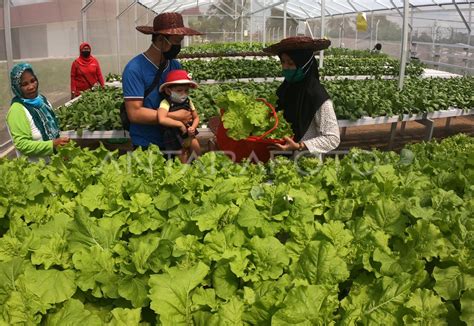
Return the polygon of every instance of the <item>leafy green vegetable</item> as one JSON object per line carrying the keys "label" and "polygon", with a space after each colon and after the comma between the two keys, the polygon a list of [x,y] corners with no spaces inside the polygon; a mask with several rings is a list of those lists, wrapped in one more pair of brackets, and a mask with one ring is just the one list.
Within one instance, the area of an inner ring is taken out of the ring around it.
{"label": "leafy green vegetable", "polygon": [[[216,99],[216,104],[221,107],[224,111],[222,118],[223,124],[227,131],[228,136],[236,140],[241,140],[253,135],[260,136],[273,127],[275,123],[275,118],[270,115],[270,109],[264,103],[257,101],[242,93],[230,91],[220,95]],[[290,136],[292,132],[288,123],[284,119],[281,113],[278,119],[282,121],[278,124],[277,129],[269,134],[267,138],[281,138],[284,136]]]}
{"label": "leafy green vegetable", "polygon": [[122,90],[119,88],[106,86],[92,89],[82,93],[81,98],[73,103],[69,106],[62,106],[56,109],[56,113],[59,121],[61,130],[74,130],[78,131],[86,129],[91,131],[98,130],[108,130],[123,129],[119,115],[120,111],[120,106],[123,100]]}
{"label": "leafy green vegetable", "polygon": [[369,325],[471,325],[473,318],[472,306],[474,282],[472,213],[474,209],[474,138],[459,134],[446,140],[406,146],[405,154],[371,151],[372,163],[356,148],[343,158],[320,161],[307,157],[297,163],[281,156],[268,164],[233,164],[226,156],[215,152],[207,153],[190,165],[164,160],[156,147],[120,156],[101,147],[93,151],[68,144],[47,163],[0,159],[0,196],[3,213],[0,218],[0,325],[55,325],[79,324],[96,325],[217,325],[228,324],[251,325],[323,324],[346,325],[360,324]]}

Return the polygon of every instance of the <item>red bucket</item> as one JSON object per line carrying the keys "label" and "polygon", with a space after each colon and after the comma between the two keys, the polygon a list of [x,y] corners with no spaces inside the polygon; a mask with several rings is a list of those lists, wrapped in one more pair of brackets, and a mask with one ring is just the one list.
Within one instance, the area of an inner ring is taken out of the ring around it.
{"label": "red bucket", "polygon": [[[235,159],[236,162],[239,162],[246,158],[250,158],[251,161],[262,162],[267,162],[270,157],[270,152],[272,149],[272,145],[279,144],[285,144],[285,140],[281,139],[267,139],[265,137],[275,130],[278,126],[278,117],[274,107],[264,99],[258,97],[257,101],[263,102],[271,111],[271,113],[275,119],[275,123],[273,127],[261,135],[259,136],[249,136],[248,138],[241,140],[235,140],[227,136],[227,130],[225,129],[221,120],[217,129],[216,139],[219,149],[223,151],[228,152],[232,159]],[[222,117],[222,110],[221,115]]]}

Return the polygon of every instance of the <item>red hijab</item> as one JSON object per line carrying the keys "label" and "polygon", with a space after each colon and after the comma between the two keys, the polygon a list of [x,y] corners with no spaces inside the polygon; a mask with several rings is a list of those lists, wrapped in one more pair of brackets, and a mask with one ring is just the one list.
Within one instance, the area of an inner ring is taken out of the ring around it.
{"label": "red hijab", "polygon": [[92,54],[87,57],[87,58],[82,55],[82,50],[83,52],[84,47],[88,46],[91,49],[90,43],[84,42],[80,44],[80,56],[75,61],[81,65],[85,66],[89,64],[96,59],[92,56]]}

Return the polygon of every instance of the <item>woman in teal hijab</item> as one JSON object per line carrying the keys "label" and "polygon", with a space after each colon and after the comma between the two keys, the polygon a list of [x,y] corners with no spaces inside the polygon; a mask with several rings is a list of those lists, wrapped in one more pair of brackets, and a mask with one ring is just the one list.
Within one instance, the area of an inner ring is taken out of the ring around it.
{"label": "woman in teal hijab", "polygon": [[7,124],[14,144],[17,150],[17,153],[31,157],[47,156],[53,153],[54,149],[67,143],[70,139],[63,137],[59,137],[59,124],[50,104],[46,98],[38,92],[38,80],[31,65],[27,63],[20,63],[14,66],[10,74],[11,84],[11,88],[15,96],[12,100],[10,109],[7,114]]}

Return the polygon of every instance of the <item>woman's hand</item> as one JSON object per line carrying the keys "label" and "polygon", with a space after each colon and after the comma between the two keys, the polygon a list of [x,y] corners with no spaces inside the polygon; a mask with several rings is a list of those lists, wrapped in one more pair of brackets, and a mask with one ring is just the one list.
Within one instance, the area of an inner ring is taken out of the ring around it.
{"label": "woman's hand", "polygon": [[53,147],[55,148],[66,145],[70,140],[69,137],[60,137],[58,138],[53,140]]}
{"label": "woman's hand", "polygon": [[[281,150],[286,151],[293,151],[302,149],[300,143],[295,142],[294,140],[288,137],[284,137],[284,139],[286,142],[286,143],[282,145],[280,144],[275,144],[276,147]],[[303,147],[304,149],[304,144]]]}
{"label": "woman's hand", "polygon": [[187,131],[190,136],[194,136],[195,134],[196,129],[195,128],[191,126],[191,127],[188,128]]}

